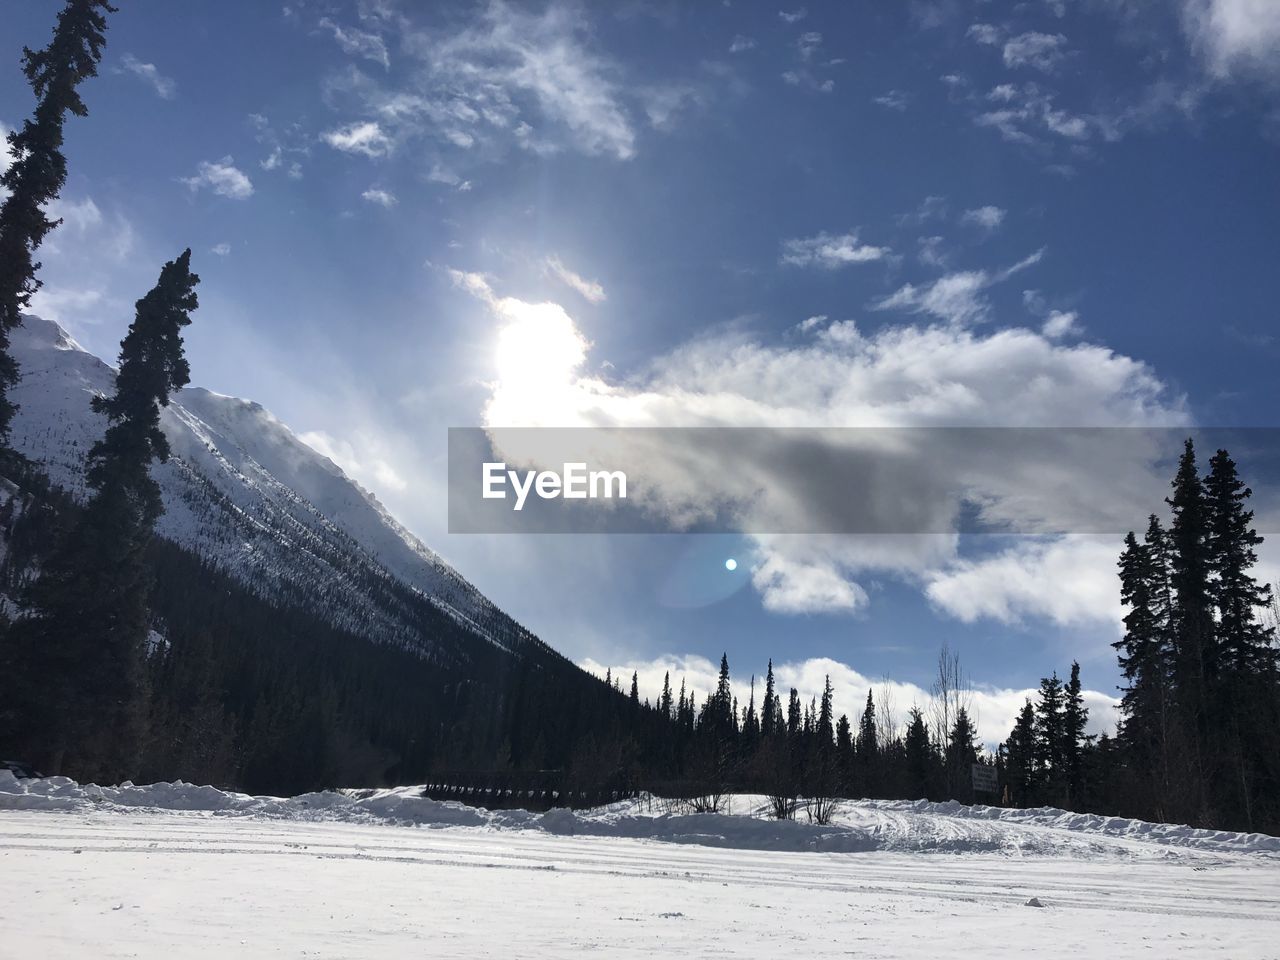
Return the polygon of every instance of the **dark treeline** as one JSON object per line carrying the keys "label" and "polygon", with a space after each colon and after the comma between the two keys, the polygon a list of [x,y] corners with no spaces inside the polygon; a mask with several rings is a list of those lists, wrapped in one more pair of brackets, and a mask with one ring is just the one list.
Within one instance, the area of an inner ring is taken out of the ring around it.
{"label": "dark treeline", "polygon": [[[626,697],[538,644],[518,658],[467,631],[423,599],[419,619],[424,645],[452,653],[439,659],[355,635],[316,616],[308,587],[266,597],[170,541],[152,539],[144,553],[151,614],[134,637],[141,681],[125,691],[109,682],[113,675],[79,645],[54,647],[67,655],[35,664],[14,662],[26,619],[18,618],[0,637],[0,649],[13,695],[0,714],[0,754],[24,758],[42,770],[88,779],[185,779],[258,792],[291,793],[334,786],[423,782],[432,769],[557,769],[593,787],[637,774],[641,744],[662,741],[656,717],[636,719]],[[6,594],[22,596],[51,544],[63,544],[83,526],[86,511],[30,473],[21,486],[42,492],[15,494],[0,512],[0,525],[9,548],[2,572]],[[48,723],[53,710],[65,711],[72,730],[91,730],[104,718],[100,696],[127,706],[138,727],[127,735],[132,749],[123,754],[119,732],[105,739],[80,735],[66,744]],[[62,702],[56,690],[78,698]]]}

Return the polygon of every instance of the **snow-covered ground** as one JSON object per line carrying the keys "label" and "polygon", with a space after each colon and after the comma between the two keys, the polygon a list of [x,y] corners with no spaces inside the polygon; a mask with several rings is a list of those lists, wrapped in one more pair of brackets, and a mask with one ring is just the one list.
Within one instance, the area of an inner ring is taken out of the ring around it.
{"label": "snow-covered ground", "polygon": [[774,822],[755,816],[759,798],[734,797],[733,815],[680,815],[640,801],[589,813],[488,812],[421,799],[411,789],[315,794],[289,799],[255,798],[187,785],[87,788],[64,780],[18,781],[0,772],[0,956],[186,957],[564,957],[587,952],[610,957],[934,957],[946,955],[1113,957],[1280,957],[1280,839],[1205,831],[1051,811],[1008,811],[959,805],[868,801],[845,804],[831,826]]}

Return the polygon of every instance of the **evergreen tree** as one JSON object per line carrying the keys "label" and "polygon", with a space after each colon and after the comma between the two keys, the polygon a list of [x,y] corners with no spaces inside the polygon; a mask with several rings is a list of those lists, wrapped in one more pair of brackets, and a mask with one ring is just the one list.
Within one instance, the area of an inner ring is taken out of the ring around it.
{"label": "evergreen tree", "polygon": [[824,689],[821,700],[816,725],[816,733],[820,745],[825,749],[829,749],[832,743],[834,735],[833,718],[833,690],[829,674],[825,679]]}
{"label": "evergreen tree", "polygon": [[106,13],[116,11],[106,0],[70,0],[60,12],[50,45],[39,52],[23,48],[23,71],[38,100],[33,115],[8,136],[8,150],[14,161],[0,177],[0,186],[9,192],[0,209],[0,443],[7,444],[11,421],[16,409],[7,393],[19,380],[17,365],[9,351],[10,338],[39,283],[34,253],[57,223],[47,218],[46,206],[58,196],[68,174],[62,150],[65,115],[87,116],[87,110],[76,88],[83,80],[95,76],[105,40]]}
{"label": "evergreen tree", "polygon": [[1088,718],[1088,709],[1084,706],[1079,664],[1073,661],[1063,700],[1063,757],[1070,809],[1078,809],[1083,799],[1083,780],[1082,753],[1086,745],[1085,728]]}
{"label": "evergreen tree", "polygon": [[1173,495],[1168,500],[1173,516],[1170,529],[1172,606],[1171,625],[1175,643],[1174,676],[1179,704],[1195,735],[1197,758],[1202,754],[1203,740],[1211,723],[1209,714],[1210,691],[1217,681],[1218,660],[1210,581],[1212,560],[1209,549],[1208,509],[1203,485],[1197,471],[1193,441],[1187,439],[1173,484]]}
{"label": "evergreen tree", "polygon": [[918,707],[913,706],[910,711],[904,743],[906,770],[906,787],[907,799],[928,799],[931,793],[932,750],[929,738],[928,728],[922,713]]}
{"label": "evergreen tree", "polygon": [[659,705],[659,709],[662,716],[669,721],[673,716],[673,706],[669,672],[668,670],[664,675],[663,689]]}
{"label": "evergreen tree", "polygon": [[878,796],[880,785],[879,769],[880,749],[878,738],[875,706],[872,691],[868,690],[867,700],[860,722],[855,751],[858,774],[865,796]]}
{"label": "evergreen tree", "polygon": [[1269,671],[1275,667],[1275,650],[1271,643],[1275,629],[1262,627],[1257,614],[1271,604],[1271,589],[1269,585],[1260,586],[1250,573],[1257,561],[1255,548],[1264,541],[1252,527],[1253,513],[1243,505],[1253,492],[1238,478],[1236,466],[1226,450],[1219,450],[1210,462],[1210,472],[1205,482],[1207,505],[1207,546],[1210,566],[1215,576],[1211,591],[1218,612],[1217,647],[1223,671],[1237,677],[1260,671]]}
{"label": "evergreen tree", "polygon": [[1038,784],[1035,709],[1029,698],[1020,712],[1012,732],[1005,746],[1006,782],[1015,804],[1026,807],[1037,795]]}
{"label": "evergreen tree", "polygon": [[1043,781],[1053,781],[1060,789],[1063,770],[1064,740],[1065,726],[1062,685],[1055,671],[1050,677],[1041,679],[1039,698],[1036,707],[1036,759],[1037,769]]}
{"label": "evergreen tree", "polygon": [[1263,540],[1252,527],[1253,513],[1244,506],[1252,492],[1239,478],[1235,464],[1226,450],[1219,450],[1211,460],[1205,488],[1208,519],[1206,545],[1214,577],[1210,590],[1217,612],[1217,649],[1220,669],[1216,691],[1212,690],[1211,781],[1214,806],[1226,817],[1250,830],[1254,829],[1259,801],[1273,805],[1280,765],[1275,758],[1280,739],[1274,732],[1280,716],[1273,628],[1260,623],[1259,613],[1271,606],[1271,586],[1260,586],[1250,572],[1258,560],[1255,549]]}
{"label": "evergreen tree", "polygon": [[1122,602],[1128,609],[1123,619],[1125,634],[1112,645],[1117,649],[1120,667],[1125,680],[1121,708],[1124,718],[1119,732],[1127,755],[1148,797],[1148,810],[1158,810],[1168,798],[1174,724],[1172,698],[1174,648],[1171,624],[1173,601],[1170,580],[1171,559],[1170,538],[1153,513],[1142,543],[1130,532],[1119,562]]}
{"label": "evergreen tree", "polygon": [[855,752],[851,724],[846,714],[841,714],[836,723],[836,757],[841,789],[846,792],[852,790],[853,786],[852,778],[855,765]]}
{"label": "evergreen tree", "polygon": [[82,780],[134,776],[143,741],[146,706],[145,644],[148,633],[150,576],[144,559],[153,527],[162,510],[159,487],[149,472],[152,463],[168,459],[169,445],[160,427],[160,412],[172,393],[190,380],[181,334],[197,304],[189,250],[163,267],[158,284],[136,304],[136,315],[122,344],[114,395],[92,399],[93,408],[106,416],[107,430],[89,451],[87,478],[92,495],[77,524],[55,551],[24,598],[31,614],[16,625],[12,636],[25,668],[22,684],[33,694],[28,715],[33,739],[42,745],[48,773],[66,772]]}
{"label": "evergreen tree", "polygon": [[638,673],[634,671],[631,681],[630,693],[629,698],[632,705],[635,709],[639,707]]}
{"label": "evergreen tree", "polygon": [[768,663],[766,678],[764,701],[761,713],[761,732],[763,737],[767,738],[772,736],[780,731],[782,717],[779,699],[776,692],[771,658]]}
{"label": "evergreen tree", "polygon": [[787,715],[787,733],[789,739],[794,740],[798,737],[801,731],[802,719],[801,708],[798,691],[791,687]]}
{"label": "evergreen tree", "polygon": [[971,767],[978,759],[978,732],[965,707],[961,706],[957,711],[952,729],[949,731],[946,752],[946,762],[953,772],[952,781],[953,789],[958,795],[954,798],[970,802],[973,796]]}

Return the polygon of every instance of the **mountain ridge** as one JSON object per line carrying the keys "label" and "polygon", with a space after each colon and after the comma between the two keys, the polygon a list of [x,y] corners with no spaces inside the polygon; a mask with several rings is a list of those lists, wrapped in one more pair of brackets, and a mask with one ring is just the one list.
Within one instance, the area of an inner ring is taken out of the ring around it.
{"label": "mountain ridge", "polygon": [[[346,475],[340,466],[310,446],[259,403],[191,385],[175,393],[160,420],[172,450],[169,462],[152,466],[165,506],[156,534],[189,549],[263,594],[304,584],[317,595],[326,618],[334,625],[412,650],[432,659],[453,660],[466,652],[437,650],[421,635],[407,590],[421,597],[476,636],[518,657],[533,647],[555,653],[499,609],[457,571],[395,519],[376,496]],[[13,423],[12,444],[78,500],[85,498],[84,456],[105,427],[105,420],[90,408],[90,397],[113,390],[115,368],[86,350],[58,324],[29,314],[13,336],[13,351],[23,378],[12,394],[20,409]]]}

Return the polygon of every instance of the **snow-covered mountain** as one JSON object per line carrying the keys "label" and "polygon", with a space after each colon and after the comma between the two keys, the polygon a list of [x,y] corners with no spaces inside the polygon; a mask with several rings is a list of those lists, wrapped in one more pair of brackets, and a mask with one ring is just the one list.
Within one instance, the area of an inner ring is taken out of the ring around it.
{"label": "snow-covered mountain", "polygon": [[[304,443],[260,404],[193,387],[180,390],[163,414],[162,425],[173,449],[170,461],[153,468],[166,505],[157,533],[195,552],[264,595],[277,596],[305,586],[309,603],[319,603],[325,619],[359,634],[415,649],[427,656],[454,659],[458,653],[435,650],[419,626],[423,598],[480,637],[515,654],[542,645],[395,520],[373,495],[351,480],[337,465]],[[89,407],[92,395],[112,391],[115,369],[86,351],[55,323],[29,315],[13,337],[13,352],[21,366],[22,380],[12,394],[21,409],[13,424],[12,445],[43,466],[52,480],[81,498],[84,493],[83,460],[90,446],[103,432],[105,421]]]}

